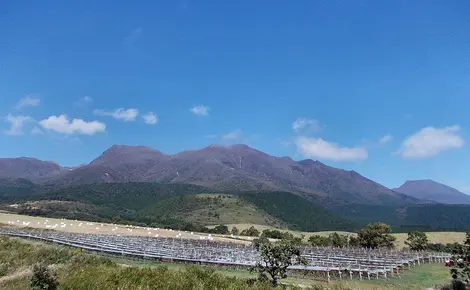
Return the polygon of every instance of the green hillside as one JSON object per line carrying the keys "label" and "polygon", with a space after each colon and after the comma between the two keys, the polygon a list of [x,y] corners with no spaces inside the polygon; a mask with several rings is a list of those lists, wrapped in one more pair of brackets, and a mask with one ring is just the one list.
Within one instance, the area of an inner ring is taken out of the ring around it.
{"label": "green hillside", "polygon": [[25,214],[76,219],[95,220],[110,222],[125,222],[146,225],[176,227],[182,228],[189,224],[200,225],[213,225],[231,223],[251,223],[277,227],[281,227],[286,224],[283,220],[273,216],[241,197],[228,194],[216,194],[205,188],[192,185],[176,184],[134,183],[85,185],[27,197],[21,196],[3,203],[4,209],[13,210],[7,204],[19,204],[15,211]]}
{"label": "green hillside", "polygon": [[373,221],[378,221],[388,223],[393,227],[395,232],[407,232],[411,230],[434,231],[455,231],[470,230],[470,205],[427,204],[395,207],[391,206],[380,206],[358,205],[351,204],[346,206],[332,207],[329,208],[332,212],[345,218],[355,220],[361,223],[367,223]]}
{"label": "green hillside", "polygon": [[2,184],[3,197],[0,201],[0,209],[19,212],[25,214],[64,218],[109,222],[132,223],[142,225],[191,229],[195,226],[226,224],[256,224],[305,231],[339,230],[354,231],[370,222],[383,221],[393,226],[395,232],[417,229],[426,231],[465,230],[470,229],[470,205],[460,205],[427,204],[403,206],[377,206],[350,204],[340,200],[328,200],[328,203],[287,192],[227,192],[223,194],[200,186],[184,184],[136,183],[111,183],[84,185],[44,193],[42,189],[32,183],[19,180]]}

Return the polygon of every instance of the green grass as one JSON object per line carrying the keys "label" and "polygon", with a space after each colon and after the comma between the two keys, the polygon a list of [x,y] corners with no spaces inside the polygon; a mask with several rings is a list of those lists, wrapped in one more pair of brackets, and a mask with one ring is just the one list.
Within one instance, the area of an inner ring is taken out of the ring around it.
{"label": "green grass", "polygon": [[174,217],[182,219],[192,223],[199,224],[215,225],[222,224],[243,222],[248,223],[261,224],[276,227],[284,226],[284,223],[259,209],[252,204],[236,196],[225,194],[199,194],[190,197],[188,201],[191,205],[189,210],[181,211],[176,212]]}
{"label": "green grass", "polygon": [[[426,232],[428,239],[429,243],[440,243],[444,244],[451,243],[461,243],[465,240],[466,232]],[[284,227],[279,230],[291,232],[295,236],[299,237],[303,235],[306,241],[311,235],[316,235],[327,236],[332,233],[336,232],[343,235],[356,235],[356,233],[349,232],[343,231],[330,231],[310,232],[291,230],[285,227]],[[259,224],[245,223],[233,223],[227,225],[230,229],[233,227],[237,227],[240,231],[249,228],[253,226],[261,231],[267,229],[277,229],[274,227]],[[405,242],[407,238],[407,233],[392,233],[392,235],[396,237],[395,245],[397,249],[401,249],[406,246]],[[254,238],[246,237],[246,239],[252,240]]]}

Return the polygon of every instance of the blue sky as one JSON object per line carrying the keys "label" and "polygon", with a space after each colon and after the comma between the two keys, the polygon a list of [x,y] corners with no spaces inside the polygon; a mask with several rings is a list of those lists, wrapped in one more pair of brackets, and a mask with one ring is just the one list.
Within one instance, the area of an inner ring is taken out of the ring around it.
{"label": "blue sky", "polygon": [[70,166],[89,162],[113,144],[147,145],[167,153],[198,148],[214,143],[245,143],[273,155],[287,155],[296,159],[313,158],[333,166],[354,170],[389,187],[398,186],[408,179],[430,178],[470,192],[468,136],[470,95],[470,1],[465,1],[221,1],[7,1],[0,5],[0,157],[32,156]]}

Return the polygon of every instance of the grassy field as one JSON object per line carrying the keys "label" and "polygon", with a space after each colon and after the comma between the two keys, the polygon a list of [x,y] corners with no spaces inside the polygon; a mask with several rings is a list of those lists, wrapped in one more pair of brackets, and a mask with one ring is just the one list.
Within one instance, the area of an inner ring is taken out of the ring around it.
{"label": "grassy field", "polygon": [[[41,229],[53,229],[59,231],[82,233],[109,234],[114,235],[145,236],[174,237],[180,233],[182,238],[198,239],[202,237],[208,238],[208,234],[202,234],[186,232],[182,232],[164,229],[139,227],[101,223],[97,223],[89,221],[83,221],[37,217],[6,213],[0,213],[0,224],[22,227],[29,227]],[[222,241],[235,241],[237,240],[214,236],[214,239]]]}
{"label": "grassy field", "polygon": [[[5,224],[9,222],[14,222],[14,226],[29,227],[44,229],[48,228],[47,225],[53,226],[57,224],[56,230],[69,232],[109,234],[120,235],[154,236],[158,235],[161,237],[174,237],[180,232],[176,231],[161,229],[153,229],[137,227],[129,227],[125,225],[119,225],[103,223],[96,223],[89,221],[82,221],[36,217],[0,212],[0,223]],[[461,243],[465,238],[465,233],[459,232],[428,232],[427,235],[430,243]],[[252,224],[227,224],[228,228],[237,227],[240,231],[253,226],[261,231],[265,229],[273,229],[274,227]],[[291,231],[284,227],[280,229],[291,232],[296,236],[304,235],[306,240],[310,235],[329,235],[332,231],[314,232],[309,232]],[[231,239],[229,236],[213,235],[215,240],[237,242],[242,243],[251,241],[254,237],[242,237],[242,240]],[[407,237],[405,233],[392,234],[397,238],[396,245],[397,248],[402,248],[406,245],[404,243]],[[199,239],[201,237],[207,237],[207,234],[202,234],[185,232],[181,232],[182,237],[187,238]],[[356,235],[353,233],[338,231],[339,234],[352,235]],[[23,222],[30,223],[24,226]]]}
{"label": "grassy field", "polygon": [[[387,280],[382,279],[374,280],[376,279],[359,281],[360,280],[344,281],[332,281],[327,285],[336,286],[340,288],[365,289],[425,289],[437,285],[443,285],[450,282],[450,269],[441,264],[424,264],[409,270],[402,274],[400,278],[394,278]],[[113,261],[123,266],[144,267],[155,267],[164,266],[174,270],[180,270],[189,267],[181,264],[161,263],[116,258],[112,258]],[[327,283],[310,279],[298,277],[289,277],[282,281],[286,283],[303,286],[326,285]],[[257,277],[256,275],[244,270],[232,270],[218,269],[216,272],[229,277],[234,277],[247,279]]]}
{"label": "grassy field", "polygon": [[[450,243],[462,243],[465,239],[466,234],[463,232],[427,232],[426,234],[430,243],[441,243],[445,244]],[[312,235],[320,235],[327,236],[334,231],[312,232],[306,232],[287,230],[289,229],[285,228],[281,230],[287,231],[291,233],[296,236],[304,235],[306,240]],[[229,230],[233,227],[237,227],[240,231],[249,227],[253,226],[261,231],[265,229],[273,229],[273,227],[266,226],[253,224],[247,224],[228,224]],[[396,242],[395,244],[398,249],[405,247],[405,241],[407,238],[407,233],[393,233],[392,235],[396,237]],[[346,232],[342,231],[335,231],[339,234],[348,235],[357,235],[354,233]]]}
{"label": "grassy field", "polygon": [[252,204],[232,195],[218,194],[199,194],[193,197],[197,200],[193,204],[193,208],[188,212],[181,213],[181,218],[192,223],[214,225],[245,222],[255,224],[263,224],[275,227],[282,227],[284,223],[257,208]]}

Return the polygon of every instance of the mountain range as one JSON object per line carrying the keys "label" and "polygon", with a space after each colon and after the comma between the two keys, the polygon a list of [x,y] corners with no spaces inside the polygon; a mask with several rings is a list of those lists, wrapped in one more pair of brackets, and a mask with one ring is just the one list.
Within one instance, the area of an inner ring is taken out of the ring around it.
{"label": "mountain range", "polygon": [[[204,192],[224,194],[238,200],[236,211],[240,212],[240,204],[247,203],[268,220],[280,224],[290,222],[301,228],[301,219],[293,221],[285,212],[296,214],[291,208],[300,206],[306,211],[322,212],[321,216],[314,217],[317,221],[323,218],[330,221],[330,226],[350,225],[344,218],[363,223],[378,220],[385,220],[397,226],[451,227],[456,229],[470,220],[470,207],[467,215],[448,218],[451,204],[470,204],[469,196],[447,186],[428,180],[408,181],[397,189],[390,189],[353,171],[338,169],[310,159],[297,161],[287,157],[275,157],[245,145],[238,144],[229,146],[213,145],[197,150],[191,150],[169,155],[145,146],[114,145],[91,162],[75,167],[63,167],[53,162],[29,158],[0,158],[0,197],[21,199],[22,202],[37,202],[43,200],[64,200],[74,203],[74,207],[86,208],[92,215],[93,209],[110,218],[124,211],[132,212],[126,220],[140,220],[151,212],[155,215],[155,208],[163,209],[162,196],[151,193],[162,188],[156,184],[174,184],[178,195],[186,196],[185,191],[198,195]],[[118,192],[128,192],[133,195],[143,196],[153,207],[142,212],[137,208],[121,207],[127,204],[110,193],[104,194],[106,186]],[[208,207],[215,211],[213,206],[193,197],[188,197],[191,202],[201,205],[202,213]],[[172,195],[165,195],[166,204],[172,204],[175,212],[182,211],[177,202],[171,199]],[[177,217],[168,215],[159,219],[184,218],[183,214]],[[444,223],[436,216],[437,212],[447,218]],[[453,214],[465,212],[466,208],[459,207]],[[202,223],[209,219],[198,216],[196,220]],[[98,200],[89,192],[95,192],[103,198]],[[57,211],[47,203],[49,214]],[[303,202],[311,203],[311,207],[304,207]],[[147,184],[137,188],[131,184]],[[119,204],[103,208],[107,204]],[[142,188],[149,191],[143,195]],[[186,186],[197,186],[196,194],[193,187]],[[68,207],[63,214],[70,212]],[[280,208],[285,208],[281,215]]]}
{"label": "mountain range", "polygon": [[401,204],[420,203],[417,199],[387,188],[355,172],[330,167],[318,161],[308,160],[295,161],[289,157],[275,157],[245,145],[220,146],[212,145],[199,150],[184,151],[173,155],[168,155],[149,147],[114,145],[97,158],[88,164],[73,168],[64,168],[52,162],[38,160],[30,158],[0,159],[0,178],[24,178],[56,188],[84,184],[105,183],[140,182],[180,183],[199,185],[221,191],[279,190],[304,194],[323,199],[334,199],[363,204]]}

